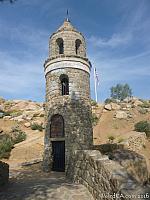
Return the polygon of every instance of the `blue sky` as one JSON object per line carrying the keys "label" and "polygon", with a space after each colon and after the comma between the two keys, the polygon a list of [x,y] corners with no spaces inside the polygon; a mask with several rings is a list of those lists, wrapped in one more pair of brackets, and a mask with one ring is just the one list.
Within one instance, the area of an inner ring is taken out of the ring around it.
{"label": "blue sky", "polygon": [[[102,101],[110,96],[110,87],[119,83],[128,83],[131,87],[133,91],[133,95],[146,99],[150,99],[150,11],[150,0],[91,0],[78,0],[74,1],[68,0],[18,0],[13,5],[6,2],[0,4],[0,91],[0,95],[7,99],[30,99],[36,101],[43,101],[45,97],[45,82],[43,66],[44,61],[48,56],[48,40],[50,35],[62,24],[66,14],[67,7],[70,13],[70,19],[73,25],[86,36],[88,56],[92,63],[93,67],[97,67],[100,83],[98,87],[98,100]],[[94,94],[93,71],[91,73],[91,95],[94,99]]]}

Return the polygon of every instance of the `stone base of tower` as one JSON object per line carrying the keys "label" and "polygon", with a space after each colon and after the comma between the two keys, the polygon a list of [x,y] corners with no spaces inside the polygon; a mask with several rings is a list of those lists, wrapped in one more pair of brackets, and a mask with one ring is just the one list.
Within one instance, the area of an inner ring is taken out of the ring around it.
{"label": "stone base of tower", "polygon": [[52,149],[50,145],[48,146],[46,146],[44,150],[43,160],[42,165],[44,173],[45,172],[50,172],[52,169]]}
{"label": "stone base of tower", "polygon": [[[45,142],[45,149],[43,163],[43,167],[44,171],[50,171],[53,169],[53,165],[55,161],[54,154],[54,144],[58,144],[58,146],[61,142],[65,144],[65,171],[67,175],[71,169],[71,164],[73,160],[74,152],[77,150],[86,150],[91,148],[93,143],[92,125],[91,120],[91,108],[90,104],[89,99],[85,100],[81,99],[79,100],[75,99],[71,99],[71,97],[69,96],[60,96],[62,97],[53,98],[53,100],[49,103],[47,103],[46,115],[46,119]],[[52,130],[51,126],[52,122],[52,117],[54,116],[57,115],[62,116],[62,117],[64,121],[64,127],[62,127],[64,130],[64,136],[59,137],[52,137],[51,132],[56,130]]]}

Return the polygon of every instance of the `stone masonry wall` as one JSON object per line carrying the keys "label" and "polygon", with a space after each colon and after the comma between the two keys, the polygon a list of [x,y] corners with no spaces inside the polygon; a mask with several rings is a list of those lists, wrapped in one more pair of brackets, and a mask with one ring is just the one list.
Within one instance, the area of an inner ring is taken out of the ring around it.
{"label": "stone masonry wall", "polygon": [[64,32],[59,32],[53,35],[51,39],[50,38],[50,43],[49,48],[50,48],[49,52],[50,50],[49,56],[52,57],[58,55],[59,55],[56,49],[57,45],[56,47],[56,41],[58,38],[62,38],[64,42],[64,54],[67,55],[76,55],[75,47],[75,43],[76,39],[78,39],[82,42],[81,46],[81,50],[79,56],[84,57],[86,57],[86,50],[85,41],[83,37],[80,33],[73,31],[62,31]]}
{"label": "stone masonry wall", "polygon": [[[50,139],[50,131],[51,117],[56,114],[58,114],[62,116],[64,120],[64,126],[65,138],[59,138],[57,139],[65,142],[65,160],[66,172],[72,169],[68,168],[70,160],[72,160],[72,155],[75,150],[86,149],[91,148],[93,142],[92,129],[91,115],[90,94],[90,86],[89,81],[90,77],[89,73],[82,70],[70,68],[63,68],[59,69],[56,69],[46,74],[46,95],[45,120],[46,124],[45,135],[45,145],[44,160],[43,164],[45,171],[50,171],[52,163],[52,144],[51,142],[54,138]],[[61,85],[60,76],[63,74],[67,75],[69,79],[69,95],[61,95]],[[55,138],[56,142],[57,138]]]}
{"label": "stone masonry wall", "polygon": [[48,104],[47,102],[46,120],[45,141],[45,149],[44,164],[45,168],[50,170],[52,159],[51,161],[52,146],[51,141],[50,134],[50,129],[51,117],[56,114],[58,114],[62,116],[64,120],[64,127],[65,137],[61,139],[65,141],[65,154],[66,173],[68,170],[72,170],[69,163],[72,162],[72,156],[75,150],[80,149],[90,149],[93,143],[92,133],[91,112],[91,108],[89,102],[82,99],[78,100],[74,100],[69,97],[71,96],[59,96],[61,97],[53,98]]}
{"label": "stone masonry wall", "polygon": [[[96,150],[88,150],[86,151],[76,151],[75,155],[74,156],[74,162],[72,162],[72,172],[67,176],[72,180],[77,183],[80,183],[86,186],[93,196],[95,200],[116,199],[120,200],[123,199],[131,199],[131,195],[133,195],[134,199],[142,199],[139,195],[145,192],[144,188],[133,179],[131,177],[127,172],[126,169],[116,162],[112,161],[114,160],[109,160],[107,156],[102,156],[100,152]],[[147,193],[145,193],[145,195],[150,195]]]}
{"label": "stone masonry wall", "polygon": [[63,69],[57,69],[51,72],[46,75],[46,101],[49,102],[53,99],[53,98],[58,97],[61,95],[61,86],[60,75],[64,74],[68,76],[69,80],[69,93],[73,99],[74,98],[78,99],[81,97],[86,99],[90,97],[90,88],[89,79],[90,77],[88,73],[84,71],[78,69],[64,68],[66,69],[61,68]]}

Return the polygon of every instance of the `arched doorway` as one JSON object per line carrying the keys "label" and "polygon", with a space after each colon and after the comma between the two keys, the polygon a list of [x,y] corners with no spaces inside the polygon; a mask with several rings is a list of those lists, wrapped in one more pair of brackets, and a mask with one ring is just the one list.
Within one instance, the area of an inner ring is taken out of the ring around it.
{"label": "arched doorway", "polygon": [[50,131],[50,135],[52,142],[52,151],[53,161],[52,170],[55,171],[65,171],[65,149],[64,132],[64,120],[62,116],[57,114],[55,115],[53,115],[51,119]]}

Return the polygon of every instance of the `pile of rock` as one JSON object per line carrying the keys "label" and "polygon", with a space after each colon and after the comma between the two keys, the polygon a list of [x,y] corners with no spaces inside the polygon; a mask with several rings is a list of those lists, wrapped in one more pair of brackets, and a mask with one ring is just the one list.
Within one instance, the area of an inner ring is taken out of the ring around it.
{"label": "pile of rock", "polygon": [[44,121],[40,119],[41,120],[32,120],[31,122],[27,122],[23,125],[27,128],[32,127],[32,125],[37,124],[35,125],[42,126],[43,130],[45,128],[44,125]]}
{"label": "pile of rock", "polygon": [[43,124],[44,118],[44,105],[43,103],[33,102],[29,100],[8,100],[10,101],[5,100],[2,98],[0,98],[0,118],[2,118],[5,120],[13,120],[19,122],[24,122],[25,126],[28,127],[29,127],[34,123],[44,126]]}
{"label": "pile of rock", "polygon": [[136,152],[140,151],[143,147],[145,147],[147,139],[146,134],[144,132],[140,132],[132,131],[128,133],[127,134],[131,135],[123,142],[125,147],[126,148],[130,150],[136,151]]}
{"label": "pile of rock", "polygon": [[121,102],[115,101],[117,102],[113,103],[115,102],[107,103],[104,105],[104,109],[103,112],[111,111],[115,111],[114,118],[121,119],[129,119],[133,117],[131,113],[132,109],[136,108],[140,113],[144,114],[148,112],[150,112],[150,102],[148,99],[147,101],[139,100],[139,99],[134,97],[134,98],[131,99],[127,101],[128,100],[125,100]]}
{"label": "pile of rock", "polygon": [[150,110],[149,107],[150,109],[150,101],[148,100],[141,100],[135,97],[133,97],[133,98],[127,101],[126,99],[123,101],[117,101],[117,100],[113,102],[109,103],[106,103],[104,107],[106,111],[107,109],[108,111],[115,110],[126,110],[124,111],[128,110],[128,111],[132,108],[139,107],[137,106],[144,107],[145,104],[146,107],[144,108],[148,108],[146,109]]}

